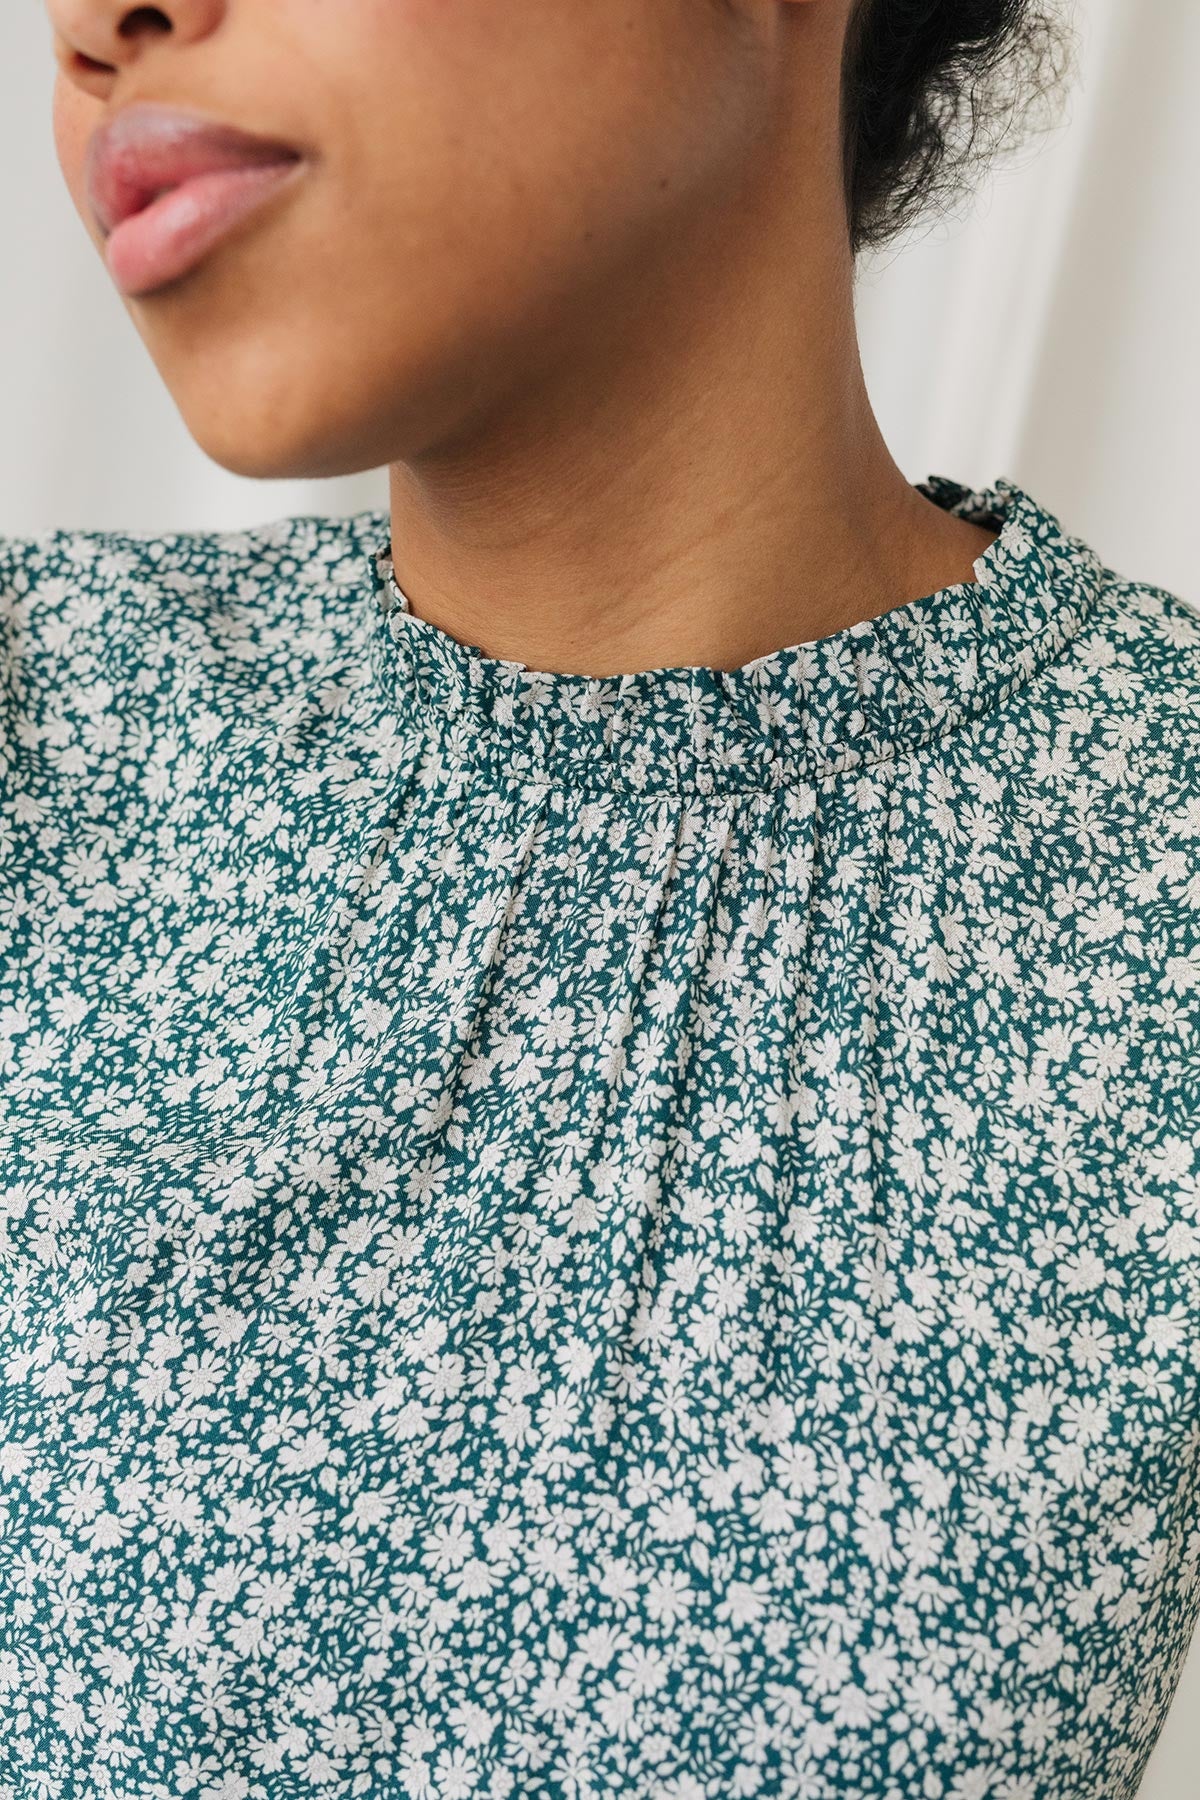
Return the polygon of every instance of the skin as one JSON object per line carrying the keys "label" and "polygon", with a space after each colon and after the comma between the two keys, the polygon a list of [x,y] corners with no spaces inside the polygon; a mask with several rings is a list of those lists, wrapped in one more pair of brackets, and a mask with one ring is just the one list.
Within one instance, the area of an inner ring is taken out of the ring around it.
{"label": "skin", "polygon": [[394,565],[415,613],[490,655],[592,676],[684,664],[730,669],[780,646],[813,640],[962,580],[995,533],[951,517],[916,492],[889,455],[864,386],[854,322],[853,275],[841,179],[839,69],[850,0],[306,0],[52,0],[57,155],[74,204],[101,254],[104,242],[84,192],[84,152],[93,129],[135,98],[165,102],[298,147],[306,170],[177,282],[124,302],[194,439],[221,466],[250,477],[326,477],[388,465]]}

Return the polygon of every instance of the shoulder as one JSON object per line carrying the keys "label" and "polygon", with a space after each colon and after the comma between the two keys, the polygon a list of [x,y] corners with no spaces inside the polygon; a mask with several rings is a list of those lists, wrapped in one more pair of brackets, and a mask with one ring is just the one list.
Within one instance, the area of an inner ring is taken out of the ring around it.
{"label": "shoulder", "polygon": [[1169,589],[1102,567],[1093,605],[1086,616],[1076,655],[1084,667],[1101,671],[1107,668],[1138,680],[1161,692],[1168,705],[1174,697],[1200,681],[1200,605]]}
{"label": "shoulder", "polygon": [[199,530],[152,534],[104,530],[55,529],[29,536],[0,536],[0,616],[9,637],[21,633],[52,647],[68,632],[103,623],[119,634],[165,622],[194,633],[225,628],[252,606],[271,615],[295,604],[341,598],[362,586],[365,551],[386,527],[383,513],[369,509],[342,518],[298,514],[239,530]]}
{"label": "shoulder", "polygon": [[262,672],[279,663],[296,670],[306,661],[336,652],[338,639],[354,630],[367,580],[367,552],[386,531],[386,514],[370,509],[341,518],[297,514],[243,530],[203,530],[150,534],[104,530],[55,529],[30,536],[0,536],[0,664],[5,674],[6,704],[44,692],[65,703],[72,692],[96,683],[121,688],[146,680],[146,671],[189,666],[219,680],[221,673],[256,664]]}
{"label": "shoulder", "polygon": [[1200,797],[1200,608],[1179,593],[1101,565],[1093,596],[1068,644],[1043,672],[1035,698],[1049,703],[1058,740],[1092,741],[1092,774],[1105,789],[1111,783],[1130,797],[1142,781],[1158,775]]}

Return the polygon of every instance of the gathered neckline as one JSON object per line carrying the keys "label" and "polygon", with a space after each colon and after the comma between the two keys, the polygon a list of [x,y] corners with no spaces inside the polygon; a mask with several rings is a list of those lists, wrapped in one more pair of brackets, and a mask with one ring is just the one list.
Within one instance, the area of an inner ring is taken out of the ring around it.
{"label": "gathered neckline", "polygon": [[990,710],[1057,656],[1082,624],[1099,591],[1104,569],[1098,555],[1019,485],[1005,478],[978,490],[936,473],[914,485],[949,512],[999,532],[973,564],[975,580],[956,583],[815,640],[779,647],[730,670],[686,665],[599,676],[542,670],[488,654],[413,613],[396,580],[386,517],[366,541],[368,581],[380,625],[371,640],[375,670],[397,706],[435,733],[447,758],[487,766],[498,777],[597,787],[711,794],[809,781],[895,756]]}

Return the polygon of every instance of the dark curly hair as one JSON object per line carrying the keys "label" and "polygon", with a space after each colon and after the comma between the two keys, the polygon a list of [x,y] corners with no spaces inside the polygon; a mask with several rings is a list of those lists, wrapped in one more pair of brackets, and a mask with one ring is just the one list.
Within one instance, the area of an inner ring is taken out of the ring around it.
{"label": "dark curly hair", "polygon": [[1051,0],[856,0],[849,22],[842,68],[845,191],[853,252],[887,242],[927,210],[954,198],[969,182],[977,167],[1004,143],[1018,141],[1053,120],[1073,59],[1074,39]]}

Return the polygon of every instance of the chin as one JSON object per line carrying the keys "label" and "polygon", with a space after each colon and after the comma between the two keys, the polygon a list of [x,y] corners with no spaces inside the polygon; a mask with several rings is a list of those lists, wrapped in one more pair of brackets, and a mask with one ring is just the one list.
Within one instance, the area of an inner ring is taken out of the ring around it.
{"label": "chin", "polygon": [[388,459],[367,454],[353,436],[334,435],[318,420],[307,430],[278,421],[265,422],[257,416],[244,417],[236,411],[224,410],[219,417],[190,417],[184,412],[184,422],[197,445],[215,463],[235,475],[255,480],[324,479],[365,472]]}
{"label": "chin", "polygon": [[155,360],[189,435],[210,459],[233,474],[258,480],[330,478],[367,471],[390,459],[390,444],[375,430],[370,398],[356,408],[352,387],[334,378],[312,379],[322,365],[319,352],[310,345],[294,361],[261,346],[233,348],[213,340],[206,356],[157,356]]}
{"label": "chin", "polygon": [[[479,353],[478,340],[490,341],[483,328],[474,341],[446,324],[460,313],[454,305],[429,306],[421,317],[405,318],[391,304],[375,323],[368,308],[356,318],[312,295],[280,313],[263,294],[261,306],[245,290],[191,285],[140,311],[140,332],[191,436],[208,457],[231,473],[254,479],[325,479],[363,473],[396,461],[416,458],[453,439],[487,413],[499,381],[495,358]],[[383,343],[384,355],[369,353],[363,346]]]}

